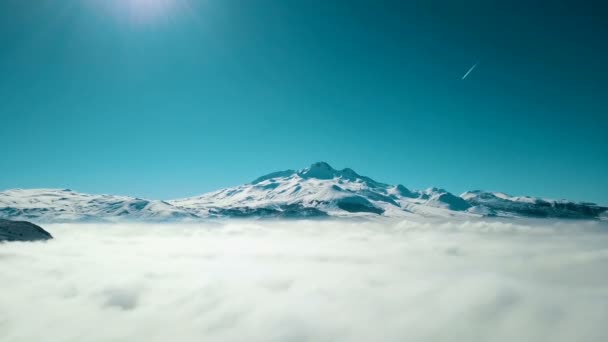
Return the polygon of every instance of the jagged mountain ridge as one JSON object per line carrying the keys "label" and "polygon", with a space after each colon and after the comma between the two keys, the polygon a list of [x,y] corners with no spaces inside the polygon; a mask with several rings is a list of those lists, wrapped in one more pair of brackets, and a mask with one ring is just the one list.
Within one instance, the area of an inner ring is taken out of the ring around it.
{"label": "jagged mountain ridge", "polygon": [[[275,215],[292,217],[298,215],[292,211],[284,211],[284,208],[300,207],[317,210],[301,216],[311,216],[318,212],[332,216],[356,216],[379,215],[394,217],[421,216],[439,216],[443,217],[460,216],[548,217],[597,219],[606,217],[608,208],[601,207],[590,203],[580,203],[563,200],[559,201],[528,197],[514,197],[502,194],[501,202],[481,200],[499,193],[476,191],[457,196],[443,189],[431,188],[421,191],[409,189],[402,185],[388,185],[358,174],[352,169],[335,170],[328,163],[318,162],[305,169],[274,172],[256,179],[250,183],[190,198],[168,201],[173,205],[201,216],[233,216],[224,214],[228,207],[232,214],[242,212],[244,216],[255,215],[256,210],[273,210]],[[266,213],[259,213],[262,217]]]}
{"label": "jagged mountain ridge", "polygon": [[148,200],[125,196],[79,194],[68,189],[62,190],[47,189],[11,190],[0,192],[0,218],[35,220],[40,222],[130,220],[160,221],[231,217],[274,217],[291,218],[314,217],[377,217],[465,217],[469,216],[544,217],[593,219],[607,219],[608,208],[589,203],[581,203],[562,200],[557,201],[530,197],[514,197],[501,193],[469,191],[457,196],[443,189],[411,190],[402,185],[389,185],[358,174],[350,168],[339,170],[322,161],[304,169],[280,171],[260,177],[249,183],[189,198],[164,201]]}
{"label": "jagged mountain ridge", "polygon": [[419,214],[441,215],[439,216],[455,215],[454,210],[467,210],[470,206],[466,201],[442,189],[432,188],[421,192],[408,190],[404,185],[388,185],[358,174],[352,169],[335,170],[328,163],[320,162],[298,171],[290,170],[275,172],[261,177],[250,183],[190,198],[169,201],[173,206],[205,216],[222,216],[225,209],[249,211],[255,208],[273,209],[281,212],[284,206],[292,207],[311,208],[331,216],[364,216],[369,214],[391,216],[409,216]]}

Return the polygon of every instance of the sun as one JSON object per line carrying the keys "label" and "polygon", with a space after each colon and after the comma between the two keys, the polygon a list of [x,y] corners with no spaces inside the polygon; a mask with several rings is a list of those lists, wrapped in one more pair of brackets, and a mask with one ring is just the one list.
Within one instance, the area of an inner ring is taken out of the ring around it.
{"label": "sun", "polygon": [[121,0],[120,3],[127,7],[128,12],[133,19],[146,21],[149,20],[154,20],[163,16],[167,16],[174,10],[178,4],[179,0]]}
{"label": "sun", "polygon": [[132,24],[148,24],[169,19],[173,16],[188,9],[190,0],[88,0],[99,10],[109,13],[118,19],[127,21]]}

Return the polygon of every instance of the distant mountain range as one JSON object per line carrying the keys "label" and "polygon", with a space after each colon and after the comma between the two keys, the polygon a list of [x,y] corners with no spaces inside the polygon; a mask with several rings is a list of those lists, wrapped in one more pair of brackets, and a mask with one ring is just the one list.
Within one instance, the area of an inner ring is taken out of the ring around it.
{"label": "distant mountain range", "polygon": [[411,190],[402,185],[388,185],[358,174],[352,169],[337,170],[324,162],[318,162],[305,169],[280,171],[260,177],[250,183],[189,198],[164,201],[143,199],[124,196],[82,194],[68,189],[17,189],[0,192],[0,218],[29,220],[39,222],[104,221],[130,220],[153,221],[168,221],[197,220],[209,218],[260,218],[264,217],[289,218],[344,217],[477,217],[486,216],[587,219],[608,219],[608,207],[602,207],[592,203],[583,203],[564,200],[552,200],[533,197],[516,197],[497,192],[468,191],[458,196],[438,187],[424,190]]}

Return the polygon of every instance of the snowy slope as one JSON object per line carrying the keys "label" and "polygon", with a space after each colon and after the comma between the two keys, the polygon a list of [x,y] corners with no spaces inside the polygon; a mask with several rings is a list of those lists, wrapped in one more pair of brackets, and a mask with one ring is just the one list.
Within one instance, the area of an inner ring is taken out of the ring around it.
{"label": "snowy slope", "polygon": [[598,219],[608,219],[608,209],[593,204],[551,200],[529,197],[515,197],[497,192],[469,191],[457,196],[443,189],[411,190],[402,185],[389,185],[358,174],[352,169],[337,170],[322,161],[304,169],[280,171],[260,177],[249,183],[189,198],[165,201],[147,200],[125,196],[93,195],[64,190],[47,189],[11,190],[0,192],[0,218],[30,220],[41,222],[104,220],[150,220],[157,221],[230,217],[279,217],[283,218],[326,217],[467,217],[491,216],[514,217],[544,217]]}
{"label": "snowy slope", "polygon": [[281,215],[287,208],[307,208],[314,211],[302,216],[326,215],[337,216],[368,216],[372,215],[395,216],[444,216],[467,215],[461,212],[471,207],[466,201],[444,190],[433,188],[421,192],[410,190],[401,185],[394,186],[378,182],[368,177],[362,176],[351,169],[336,170],[325,162],[313,163],[309,168],[297,171],[291,170],[276,172],[261,177],[250,183],[190,198],[168,201],[174,206],[194,213],[200,216],[225,216],[228,209],[232,214],[242,212],[241,216],[256,215],[256,210],[271,209],[277,216],[301,216],[291,212]]}
{"label": "snowy slope", "polygon": [[544,217],[567,218],[601,218],[606,215],[608,208],[603,207],[590,203],[582,203],[563,200],[556,200],[525,196],[512,196],[499,192],[486,192],[477,190],[464,193],[460,196],[472,205],[477,206],[477,210],[482,211],[487,215],[504,216],[520,216],[546,218]]}
{"label": "snowy slope", "polygon": [[162,221],[176,219],[197,218],[193,214],[174,207],[167,202],[146,200],[124,196],[100,195],[94,195],[79,193],[66,189],[62,190],[56,189],[32,189],[26,190],[17,189],[0,192],[0,217],[13,219],[32,220],[39,222],[50,222],[104,220],[122,219],[153,220]]}
{"label": "snowy slope", "polygon": [[336,170],[326,163],[320,162],[301,170],[290,170],[275,172],[258,178],[250,183],[190,198],[168,201],[174,206],[204,217],[218,217],[277,216],[282,217],[321,216],[325,215],[342,217],[365,216],[411,217],[418,216],[442,217],[491,216],[516,217],[540,217],[606,219],[608,209],[591,204],[566,201],[555,201],[529,197],[514,197],[501,193],[473,191],[457,196],[443,189],[434,188],[418,191],[409,189],[402,185],[388,185],[358,174],[351,169]]}

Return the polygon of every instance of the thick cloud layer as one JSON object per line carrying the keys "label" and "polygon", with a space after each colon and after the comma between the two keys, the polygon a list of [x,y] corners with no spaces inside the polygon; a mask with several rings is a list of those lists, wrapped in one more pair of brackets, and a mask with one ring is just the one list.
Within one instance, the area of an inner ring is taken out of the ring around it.
{"label": "thick cloud layer", "polygon": [[237,222],[209,225],[57,225],[45,227],[57,239],[44,243],[15,243],[0,245],[0,340],[4,342],[39,341],[161,341],[289,341],[469,341],[608,341],[608,226],[602,223],[529,221],[485,221],[457,222],[405,222],[383,223],[340,222]]}

